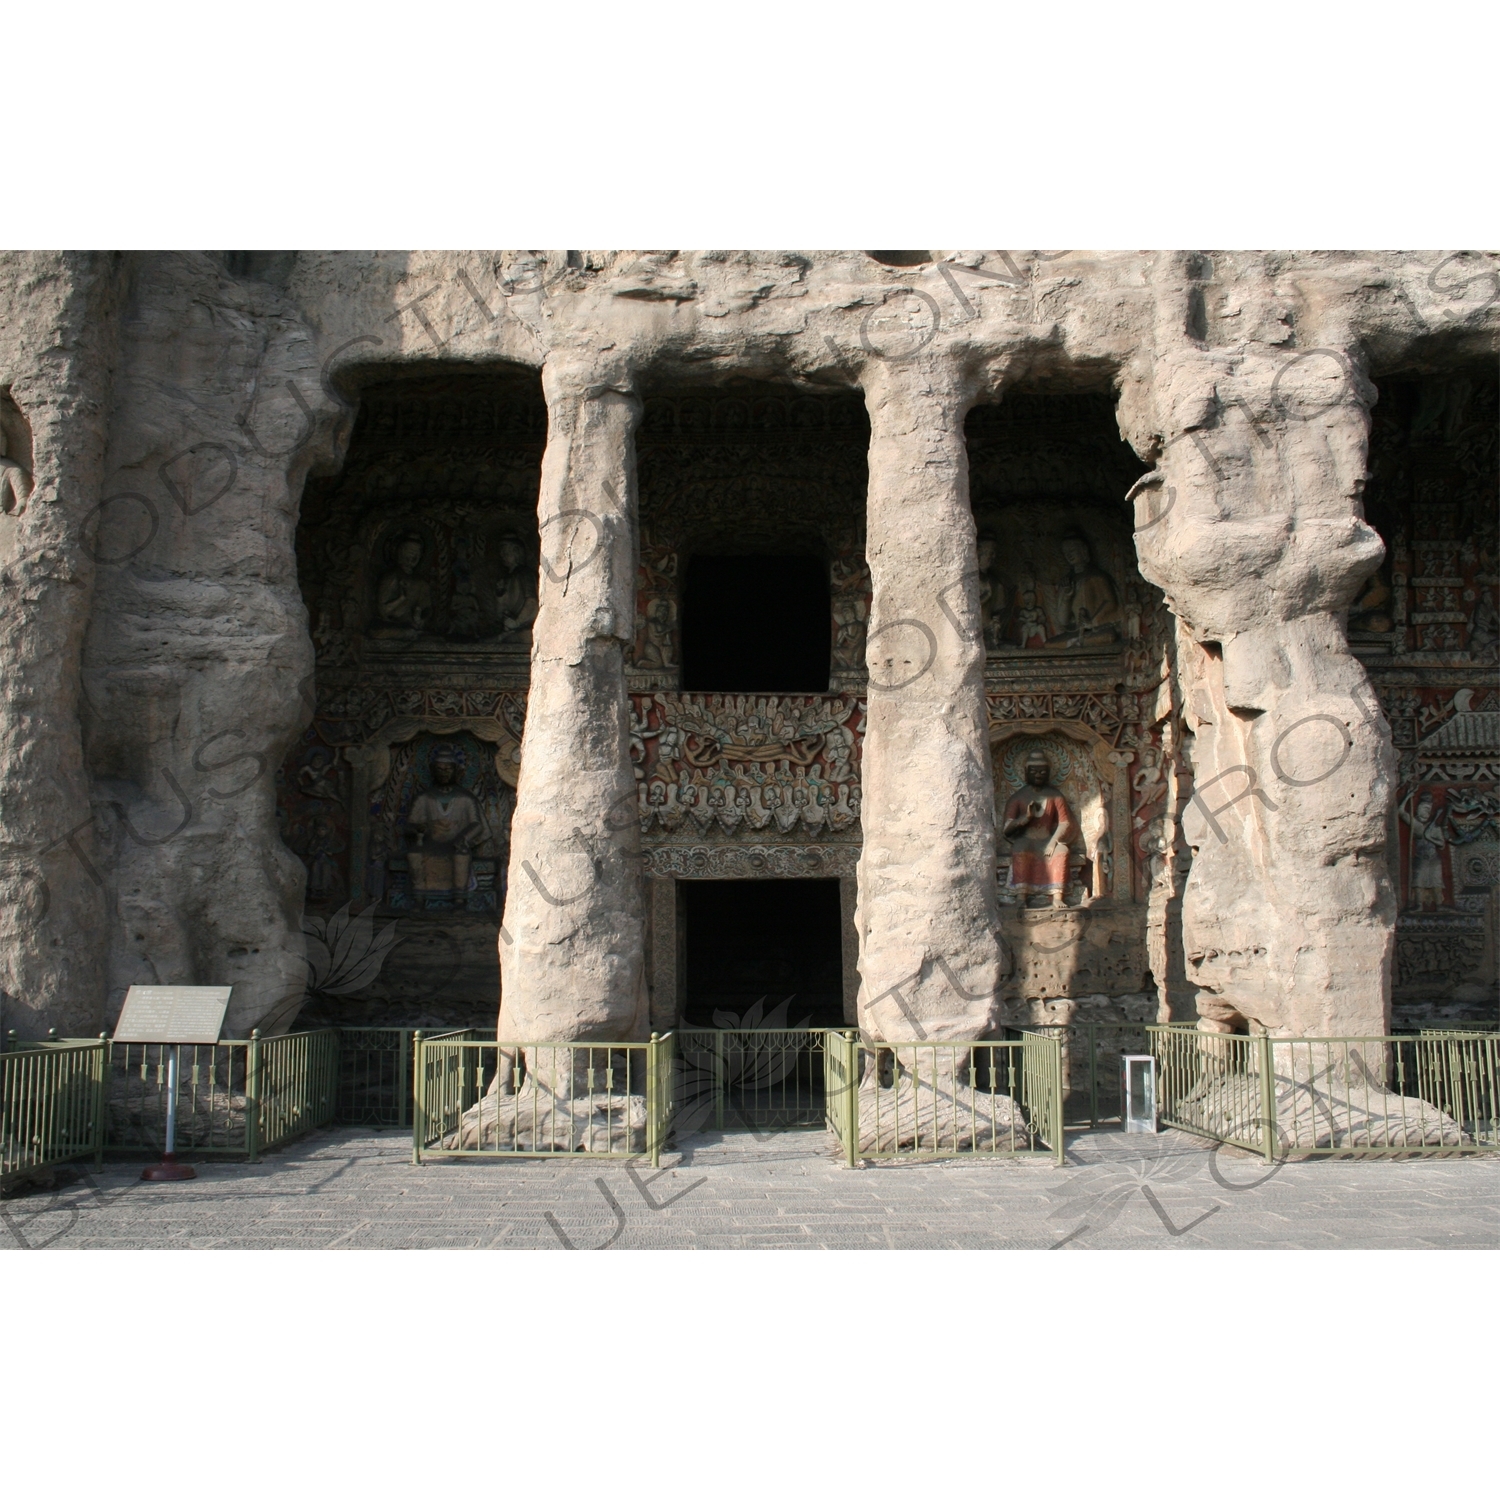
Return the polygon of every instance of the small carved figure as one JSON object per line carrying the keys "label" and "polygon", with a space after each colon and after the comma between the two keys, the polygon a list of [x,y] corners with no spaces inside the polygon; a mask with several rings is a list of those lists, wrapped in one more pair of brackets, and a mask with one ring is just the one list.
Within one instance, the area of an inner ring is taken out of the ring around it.
{"label": "small carved figure", "polygon": [[471,576],[466,569],[456,575],[453,594],[449,607],[449,634],[456,639],[472,639],[478,634],[480,623],[480,607]]}
{"label": "small carved figure", "polygon": [[1050,762],[1043,752],[1035,749],[1026,759],[1024,771],[1027,784],[1007,801],[1003,814],[1002,835],[1011,842],[1011,859],[1008,885],[1025,899],[1034,894],[1050,896],[1054,907],[1064,906],[1069,843],[1080,831],[1064,794],[1053,785]]}
{"label": "small carved figure", "polygon": [[1090,545],[1082,533],[1070,532],[1061,539],[1061,552],[1070,569],[1058,592],[1059,613],[1062,627],[1048,644],[1056,646],[1078,645],[1119,640],[1121,613],[1115,583],[1093,560]]}
{"label": "small carved figure", "polygon": [[865,649],[868,619],[867,570],[862,560],[835,558],[831,566],[831,611],[834,628],[833,665],[848,670],[859,670],[865,666]]}
{"label": "small carved figure", "polygon": [[537,590],[534,571],[528,564],[525,550],[514,536],[507,535],[501,539],[499,546],[501,569],[495,584],[495,609],[502,639],[518,639],[529,634],[538,610]]}
{"label": "small carved figure", "polygon": [[307,854],[308,877],[307,894],[309,900],[335,902],[343,897],[343,882],[336,855],[344,848],[338,837],[333,822],[328,816],[319,814],[312,819],[310,839]]}
{"label": "small carved figure", "polygon": [[1433,799],[1429,793],[1423,792],[1417,798],[1414,808],[1402,808],[1400,815],[1410,829],[1410,908],[1424,911],[1435,910],[1445,904],[1446,882],[1443,869],[1442,852],[1447,844],[1443,813],[1435,813]]}
{"label": "small carved figure", "polygon": [[642,667],[666,668],[675,664],[675,631],[676,605],[672,599],[665,597],[655,597],[647,603],[643,619],[642,644],[635,665]]}
{"label": "small carved figure", "polygon": [[431,585],[419,575],[425,549],[422,537],[413,531],[401,537],[394,548],[395,568],[383,576],[377,588],[376,607],[383,634],[416,634],[424,630],[430,618],[432,606]]}
{"label": "small carved figure", "polygon": [[1472,654],[1492,653],[1500,639],[1500,616],[1497,612],[1494,595],[1491,590],[1482,588],[1479,592],[1470,618],[1468,648]]}
{"label": "small carved figure", "polygon": [[297,771],[297,778],[302,795],[311,799],[337,803],[342,800],[340,792],[334,780],[337,755],[335,751],[317,749],[310,755],[307,762]]}
{"label": "small carved figure", "polygon": [[1019,595],[1020,606],[1017,613],[1019,645],[1024,649],[1045,646],[1047,639],[1047,624],[1044,612],[1038,605],[1036,592],[1030,588],[1024,588]]}
{"label": "small carved figure", "polygon": [[438,746],[430,757],[432,784],[414,799],[405,824],[416,837],[416,846],[407,854],[414,892],[424,895],[453,895],[468,889],[473,847],[490,836],[477,800],[458,781],[460,758],[450,746]]}
{"label": "small carved figure", "polygon": [[1006,604],[1004,584],[996,578],[994,572],[997,550],[997,545],[993,536],[986,534],[979,536],[976,545],[976,558],[978,574],[978,597],[983,641],[986,647],[999,646],[999,634]]}

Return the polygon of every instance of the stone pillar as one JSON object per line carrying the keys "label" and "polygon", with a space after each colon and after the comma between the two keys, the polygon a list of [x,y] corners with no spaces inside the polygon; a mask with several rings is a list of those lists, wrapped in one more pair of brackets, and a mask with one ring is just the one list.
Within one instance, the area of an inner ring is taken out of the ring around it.
{"label": "stone pillar", "polygon": [[624,374],[553,354],[542,372],[550,422],[538,504],[542,558],[526,720],[512,829],[507,901],[500,941],[502,986],[501,1037],[515,1041],[640,1040],[649,1033],[640,839],[629,739],[624,653],[632,635],[637,541],[633,434],[641,409]]}
{"label": "stone pillar", "polygon": [[1135,488],[1137,550],[1143,575],[1162,588],[1179,621],[1178,664],[1193,789],[1181,823],[1193,856],[1182,904],[1183,948],[1202,1023],[1207,1029],[1263,1028],[1277,1035],[1373,1035],[1388,1030],[1395,901],[1384,854],[1395,769],[1390,734],[1367,676],[1346,645],[1343,613],[1382,556],[1382,543],[1361,516],[1369,388],[1344,352],[1183,348],[1158,353],[1149,376],[1154,412],[1129,415],[1137,450],[1155,456],[1158,467]]}
{"label": "stone pillar", "polygon": [[870,427],[867,553],[874,590],[866,650],[870,682],[862,764],[864,844],[858,866],[859,1022],[866,1035],[883,1040],[960,1040],[982,1037],[998,1018],[1001,963],[995,872],[994,795],[984,686],[974,522],[969,502],[964,419],[970,401],[955,375],[944,369],[874,362],[865,371]]}
{"label": "stone pillar", "polygon": [[13,1029],[26,1039],[38,1039],[55,1026],[63,1035],[96,1035],[103,1023],[107,940],[105,879],[82,750],[80,652],[95,582],[106,424],[123,283],[110,255],[93,253],[7,252],[0,255],[0,436],[0,685],[0,1034]]}

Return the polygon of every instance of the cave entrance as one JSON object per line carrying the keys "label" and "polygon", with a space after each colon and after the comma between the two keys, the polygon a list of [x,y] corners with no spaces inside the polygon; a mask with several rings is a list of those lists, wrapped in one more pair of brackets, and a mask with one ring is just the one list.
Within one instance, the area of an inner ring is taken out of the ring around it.
{"label": "cave entrance", "polygon": [[679,1126],[761,1130],[821,1126],[825,1118],[824,1028],[843,1024],[843,937],[840,881],[833,879],[767,879],[703,880],[680,883],[685,934],[685,1006],[677,1049],[682,1071]]}
{"label": "cave entrance", "polygon": [[836,1027],[844,1024],[840,882],[836,879],[750,879],[681,881],[685,930],[685,997],[683,1021],[687,1027],[725,1027],[738,1030],[800,1026]]}
{"label": "cave entrance", "polygon": [[683,601],[683,687],[686,691],[821,693],[829,691],[830,643],[830,596],[827,564],[819,557],[807,555],[699,555],[692,557],[687,568]]}

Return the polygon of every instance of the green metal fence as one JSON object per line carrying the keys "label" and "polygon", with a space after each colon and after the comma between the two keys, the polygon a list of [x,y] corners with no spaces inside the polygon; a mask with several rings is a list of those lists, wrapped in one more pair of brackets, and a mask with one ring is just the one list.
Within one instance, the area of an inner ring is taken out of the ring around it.
{"label": "green metal fence", "polygon": [[339,1076],[335,1119],[340,1125],[404,1128],[409,1125],[412,1088],[412,1028],[344,1027],[338,1029],[339,1049]]}
{"label": "green metal fence", "polygon": [[[338,1027],[339,1074],[335,1123],[372,1128],[409,1128],[411,1102],[414,1088],[412,1039],[422,1028],[378,1027]],[[459,1036],[477,1040],[494,1039],[494,1029],[456,1028],[450,1031],[425,1033],[431,1041],[441,1036]]]}
{"label": "green metal fence", "polygon": [[108,1042],[102,1041],[69,1041],[22,1047],[0,1053],[0,1185],[45,1167],[89,1156],[100,1162],[105,1141],[105,1087]]}
{"label": "green metal fence", "polygon": [[1120,1077],[1121,1057],[1127,1054],[1146,1054],[1149,1050],[1148,1024],[1144,1022],[1074,1022],[1063,1024],[1046,1023],[1014,1029],[1007,1034],[1015,1038],[1029,1033],[1058,1037],[1062,1046],[1062,1079],[1065,1118],[1074,1124],[1087,1120],[1091,1129],[1121,1118]]}
{"label": "green metal fence", "polygon": [[1426,1155],[1500,1149],[1500,1103],[1497,1099],[1497,1064],[1500,1060],[1500,1037],[1493,1033],[1441,1031],[1421,1035],[1354,1038],[1279,1038],[1208,1033],[1186,1025],[1150,1026],[1151,1050],[1157,1061],[1159,1113],[1163,1123],[1262,1155],[1267,1159],[1328,1154],[1363,1156]]}
{"label": "green metal fence", "polygon": [[958,1043],[912,1042],[865,1044],[853,1033],[828,1033],[825,1042],[826,1120],[850,1166],[860,1159],[884,1160],[1051,1155],[1056,1165],[1065,1163],[1060,1038],[1030,1032],[1017,1039]]}
{"label": "green metal fence", "polygon": [[679,1129],[698,1129],[710,1120],[718,1131],[728,1124],[753,1129],[780,1129],[822,1126],[825,1122],[825,1037],[832,1034],[823,1028],[747,1029],[680,1028],[677,1034],[676,1103]]}
{"label": "green metal fence", "polygon": [[460,1034],[428,1039],[419,1032],[414,1038],[413,1159],[550,1157],[583,1153],[591,1159],[647,1157],[657,1166],[675,1115],[674,1035],[654,1036],[645,1043],[500,1043]]}
{"label": "green metal fence", "polygon": [[825,1126],[837,1141],[846,1165],[852,1168],[859,1164],[859,1109],[858,1094],[860,1078],[861,1048],[858,1036],[854,1031],[828,1031],[824,1036]]}
{"label": "green metal fence", "polygon": [[[253,1031],[250,1038],[179,1047],[176,1141],[179,1156],[245,1156],[250,1160],[308,1131],[333,1122],[338,1104],[340,1053],[338,1032],[327,1029],[265,1038]],[[106,1043],[106,1089],[108,1132],[105,1149],[139,1154],[164,1150],[170,1047],[164,1044]]]}

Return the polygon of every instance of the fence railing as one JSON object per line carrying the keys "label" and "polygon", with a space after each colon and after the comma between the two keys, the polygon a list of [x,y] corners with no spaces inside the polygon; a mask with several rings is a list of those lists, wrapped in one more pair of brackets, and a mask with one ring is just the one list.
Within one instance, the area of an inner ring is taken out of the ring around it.
{"label": "fence railing", "polygon": [[105,1140],[105,1085],[108,1042],[102,1040],[55,1042],[0,1052],[0,1185],[29,1172],[90,1155],[101,1163]]}
{"label": "fence railing", "polygon": [[1091,1129],[1097,1129],[1102,1122],[1121,1119],[1120,1060],[1124,1054],[1148,1051],[1148,1023],[1076,1021],[1067,1023],[1045,1023],[1013,1029],[1009,1034],[1016,1037],[1027,1033],[1058,1037],[1062,1045],[1062,1078],[1065,1118],[1080,1123],[1087,1117]]}
{"label": "fence railing", "polygon": [[825,1120],[825,1081],[824,1046],[829,1030],[805,1028],[732,1029],[682,1028],[677,1031],[676,1100],[679,1128],[696,1129],[712,1120],[714,1129],[741,1126],[756,1130],[822,1126]]}
{"label": "fence railing", "polygon": [[252,1039],[248,1078],[254,1107],[246,1112],[250,1133],[249,1158],[256,1161],[261,1151],[269,1149],[334,1120],[337,1102],[339,1059],[339,1033],[331,1030],[287,1034],[258,1042],[258,1066],[254,1053],[257,1043]]}
{"label": "fence railing", "polygon": [[1057,1037],[1028,1032],[1015,1040],[956,1042],[851,1043],[860,1055],[851,1069],[847,1049],[839,1062],[840,1085],[846,1070],[857,1072],[857,1088],[844,1090],[849,1114],[829,1112],[830,1123],[847,1157],[852,1143],[858,1157],[880,1160],[980,1156],[1051,1155],[1057,1165],[1064,1164],[1061,1043]]}
{"label": "fence railing", "polygon": [[419,1033],[414,1038],[413,1159],[487,1157],[547,1157],[584,1152],[592,1159],[648,1157],[655,1167],[672,1125],[675,1106],[673,1063],[675,1037],[670,1033],[643,1043],[501,1043],[458,1034],[430,1039]]}
{"label": "fence railing", "polygon": [[[335,1118],[339,1076],[339,1037],[330,1029],[264,1038],[253,1032],[250,1038],[178,1047],[176,1146],[179,1156],[246,1156],[249,1160]],[[153,1154],[164,1150],[171,1046],[163,1044],[115,1043],[106,1039],[95,1043],[43,1044],[48,1054],[80,1045],[100,1049],[101,1151]],[[4,1053],[6,1059],[30,1054]]]}
{"label": "fence railing", "polygon": [[837,1140],[846,1165],[852,1168],[859,1164],[859,1095],[861,1048],[857,1033],[830,1031],[824,1037],[825,1118],[826,1128]]}
{"label": "fence railing", "polygon": [[[341,1125],[405,1129],[410,1128],[410,1110],[414,1087],[412,1039],[422,1028],[404,1027],[338,1027],[339,1043],[339,1074],[335,1122]],[[493,1039],[493,1030],[486,1032],[470,1028],[459,1028],[449,1031],[423,1033],[433,1040],[440,1036],[461,1036],[473,1039]]]}
{"label": "fence railing", "polygon": [[1294,1155],[1419,1155],[1500,1149],[1500,1099],[1496,1099],[1500,1038],[1495,1033],[1440,1031],[1419,1035],[1354,1038],[1279,1038],[1208,1033],[1189,1026],[1150,1026],[1151,1050],[1157,1061],[1160,1117],[1163,1123],[1274,1159]]}

